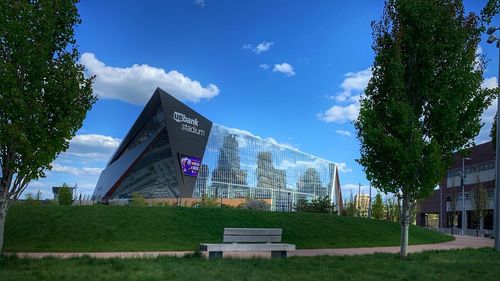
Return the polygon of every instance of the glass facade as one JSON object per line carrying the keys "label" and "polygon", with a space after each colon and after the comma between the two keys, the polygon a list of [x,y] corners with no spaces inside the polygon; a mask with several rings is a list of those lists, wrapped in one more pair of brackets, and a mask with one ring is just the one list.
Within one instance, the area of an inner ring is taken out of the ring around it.
{"label": "glass facade", "polygon": [[204,196],[216,198],[242,198],[271,199],[272,205],[272,210],[283,211],[291,210],[294,204],[300,199],[310,200],[320,196],[329,196],[334,203],[334,191],[335,163],[278,144],[272,141],[260,138],[239,130],[225,127],[217,124],[213,124],[194,191],[192,197],[200,197]]}
{"label": "glass facade", "polygon": [[[173,198],[177,200],[207,197],[225,199],[243,199],[248,198],[263,199],[271,204],[271,210],[282,211],[290,211],[299,199],[310,200],[319,197],[327,196],[338,205],[342,204],[337,168],[334,163],[299,151],[291,147],[280,145],[271,139],[263,139],[240,130],[228,128],[214,123],[191,109],[161,89],[157,89],[101,174],[94,190],[93,198],[107,204],[111,200],[128,200],[135,191],[147,198]],[[239,204],[244,200],[225,200],[230,204]]]}

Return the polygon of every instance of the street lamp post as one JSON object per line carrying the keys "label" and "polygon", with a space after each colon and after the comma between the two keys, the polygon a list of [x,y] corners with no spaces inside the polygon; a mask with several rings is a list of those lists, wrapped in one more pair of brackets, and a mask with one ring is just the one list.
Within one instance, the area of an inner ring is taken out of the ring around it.
{"label": "street lamp post", "polygon": [[[500,151],[500,124],[498,111],[500,108],[500,98],[497,97],[497,105],[496,128],[496,142],[495,149],[496,153],[495,170],[495,189],[494,210],[493,214],[494,220],[494,226],[495,249],[500,252],[500,180],[498,179],[500,174],[500,160],[498,154]],[[500,43],[499,39],[494,36],[493,33],[500,29],[493,26],[490,26],[487,31],[487,34],[490,35],[487,41],[490,44],[497,41],[496,45],[499,50],[499,71],[498,75],[500,76]]]}
{"label": "street lamp post", "polygon": [[371,218],[372,210],[372,191],[371,184],[370,182],[369,189],[369,199],[368,214],[368,218]]}
{"label": "street lamp post", "polygon": [[464,169],[464,161],[467,160],[471,160],[471,158],[463,157],[462,158],[462,164],[461,179],[462,199],[462,221],[461,234],[462,236],[466,234],[466,231],[464,231],[466,223],[466,218],[465,199],[464,184],[464,180],[466,177]]}

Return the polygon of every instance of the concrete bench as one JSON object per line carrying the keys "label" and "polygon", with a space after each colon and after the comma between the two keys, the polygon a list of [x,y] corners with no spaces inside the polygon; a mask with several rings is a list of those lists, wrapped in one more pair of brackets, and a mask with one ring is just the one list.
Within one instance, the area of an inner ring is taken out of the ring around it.
{"label": "concrete bench", "polygon": [[210,259],[223,257],[223,252],[271,252],[271,258],[286,258],[288,251],[295,251],[295,245],[281,243],[282,228],[224,228],[223,243],[213,244],[204,243],[200,244],[200,251],[205,252],[208,258]]}

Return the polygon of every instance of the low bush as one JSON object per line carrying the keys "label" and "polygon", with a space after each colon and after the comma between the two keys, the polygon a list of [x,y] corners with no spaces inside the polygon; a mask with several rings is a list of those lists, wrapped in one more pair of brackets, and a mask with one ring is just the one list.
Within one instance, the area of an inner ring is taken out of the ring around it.
{"label": "low bush", "polygon": [[138,192],[134,192],[131,194],[130,205],[133,206],[145,206],[146,204],[144,196],[140,193]]}

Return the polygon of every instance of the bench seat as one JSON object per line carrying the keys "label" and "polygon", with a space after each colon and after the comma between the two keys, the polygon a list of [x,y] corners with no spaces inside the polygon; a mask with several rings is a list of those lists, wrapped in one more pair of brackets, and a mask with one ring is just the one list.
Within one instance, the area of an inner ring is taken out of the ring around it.
{"label": "bench seat", "polygon": [[209,259],[223,257],[223,252],[230,252],[234,253],[239,252],[256,253],[260,253],[264,252],[271,253],[271,258],[286,258],[289,251],[295,251],[295,245],[293,244],[280,243],[281,239],[282,229],[276,228],[225,228],[224,231],[223,243],[204,243],[200,244],[200,251],[206,253]]}
{"label": "bench seat", "polygon": [[229,252],[240,251],[295,251],[295,244],[275,243],[221,243],[219,244],[200,244],[200,251],[206,251],[210,252],[215,251]]}

